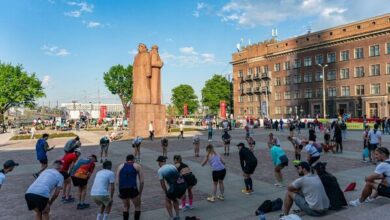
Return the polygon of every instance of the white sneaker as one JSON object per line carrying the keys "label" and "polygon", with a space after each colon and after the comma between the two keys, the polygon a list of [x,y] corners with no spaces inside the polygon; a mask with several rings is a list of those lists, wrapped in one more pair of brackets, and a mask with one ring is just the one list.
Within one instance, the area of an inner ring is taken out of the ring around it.
{"label": "white sneaker", "polygon": [[365,201],[367,203],[374,201],[376,198],[373,198],[370,196],[368,197],[367,198]]}
{"label": "white sneaker", "polygon": [[355,207],[357,207],[361,205],[361,203],[359,199],[355,199],[357,200],[353,200],[349,202],[349,205]]}

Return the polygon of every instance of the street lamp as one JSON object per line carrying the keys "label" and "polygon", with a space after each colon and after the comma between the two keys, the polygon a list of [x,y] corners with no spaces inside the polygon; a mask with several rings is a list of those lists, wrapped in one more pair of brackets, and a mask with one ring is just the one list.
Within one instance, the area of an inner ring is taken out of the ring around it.
{"label": "street lamp", "polygon": [[322,68],[322,78],[323,84],[322,82],[323,86],[323,109],[324,119],[326,119],[326,98],[325,83],[325,68],[329,66],[327,64],[323,65],[322,64],[318,64],[318,66]]}

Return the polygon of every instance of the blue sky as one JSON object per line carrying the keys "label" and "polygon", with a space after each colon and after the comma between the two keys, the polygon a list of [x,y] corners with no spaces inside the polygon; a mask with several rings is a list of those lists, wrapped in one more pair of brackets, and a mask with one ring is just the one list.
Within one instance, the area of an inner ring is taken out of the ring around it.
{"label": "blue sky", "polygon": [[245,44],[258,42],[271,37],[271,28],[278,28],[278,40],[303,34],[309,27],[314,31],[390,12],[390,5],[388,0],[255,0],[220,0],[206,1],[184,0],[120,0],[112,1],[104,0],[88,1],[64,0],[0,0],[1,11],[0,16],[0,61],[23,65],[28,72],[35,72],[43,82],[47,97],[38,101],[54,104],[57,100],[61,103],[76,100],[80,102],[97,102],[97,91],[99,87],[102,102],[111,103],[119,103],[118,99],[107,91],[102,80],[103,73],[113,65],[120,64],[126,65],[132,64],[138,43],[143,42],[150,48],[152,44],[158,44],[165,64],[162,72],[163,102],[169,104],[172,88],[181,84],[189,84],[193,86],[199,98],[201,89],[206,81],[215,73],[222,74],[231,73],[232,68],[229,62],[238,42],[243,38]]}

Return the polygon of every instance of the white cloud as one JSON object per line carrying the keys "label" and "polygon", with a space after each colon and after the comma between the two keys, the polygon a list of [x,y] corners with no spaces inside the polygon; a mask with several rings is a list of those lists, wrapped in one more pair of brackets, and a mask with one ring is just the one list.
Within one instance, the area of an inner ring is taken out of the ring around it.
{"label": "white cloud", "polygon": [[196,52],[195,51],[193,47],[183,47],[179,49],[180,52],[186,54],[191,54],[195,55],[198,53]]}
{"label": "white cloud", "polygon": [[88,21],[90,22],[85,22],[85,23],[87,27],[88,28],[92,28],[103,27],[103,26],[100,22],[92,21]]}
{"label": "white cloud", "polygon": [[42,52],[43,50],[45,54],[51,56],[60,56],[62,57],[70,55],[70,53],[67,49],[56,47],[58,46],[53,46],[43,45],[41,48]]}
{"label": "white cloud", "polygon": [[259,26],[269,26],[276,25],[282,22],[293,20],[307,20],[307,24],[312,24],[314,29],[320,29],[334,26],[362,19],[387,13],[390,11],[390,5],[388,0],[376,0],[375,3],[364,0],[354,0],[352,5],[351,0],[275,0],[271,1],[261,0],[231,0],[221,7],[217,13],[223,22],[231,23],[240,28],[253,28]]}
{"label": "white cloud", "polygon": [[200,17],[201,13],[204,14],[211,14],[212,10],[213,10],[211,5],[207,4],[203,2],[198,2],[196,8],[193,12],[192,15],[195,17]]}
{"label": "white cloud", "polygon": [[42,80],[42,86],[47,87],[48,87],[51,80],[50,76],[49,75],[45,75]]}
{"label": "white cloud", "polygon": [[77,7],[78,9],[71,11],[63,13],[67,16],[75,17],[77,18],[81,16],[83,12],[93,13],[94,5],[86,2],[67,2],[67,4],[73,7]]}

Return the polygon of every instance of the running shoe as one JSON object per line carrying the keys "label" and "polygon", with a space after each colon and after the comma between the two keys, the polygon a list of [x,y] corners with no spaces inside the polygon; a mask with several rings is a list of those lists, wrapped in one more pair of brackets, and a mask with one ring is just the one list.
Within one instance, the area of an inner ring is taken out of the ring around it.
{"label": "running shoe", "polygon": [[241,192],[247,195],[250,195],[251,193],[251,191],[246,189],[242,189],[242,191]]}
{"label": "running shoe", "polygon": [[361,205],[360,199],[355,199],[357,200],[350,201],[349,204],[350,206],[357,207]]}
{"label": "running shoe", "polygon": [[217,198],[222,201],[226,198],[223,197],[225,196],[221,194],[220,195],[219,194]]}
{"label": "running shoe", "polygon": [[274,186],[279,187],[279,188],[283,187],[282,183],[275,183]]}
{"label": "running shoe", "polygon": [[364,202],[367,203],[374,201],[376,198],[374,198],[370,196],[368,197],[367,198]]}
{"label": "running shoe", "polygon": [[83,209],[83,205],[79,203],[78,205],[77,203],[77,208],[78,210]]}
{"label": "running shoe", "polygon": [[62,200],[63,203],[71,203],[75,201],[75,199],[71,197],[70,197],[67,199]]}
{"label": "running shoe", "polygon": [[209,196],[207,199],[207,201],[211,202],[215,202],[215,197],[213,196]]}

